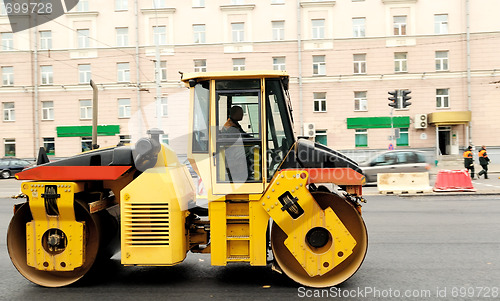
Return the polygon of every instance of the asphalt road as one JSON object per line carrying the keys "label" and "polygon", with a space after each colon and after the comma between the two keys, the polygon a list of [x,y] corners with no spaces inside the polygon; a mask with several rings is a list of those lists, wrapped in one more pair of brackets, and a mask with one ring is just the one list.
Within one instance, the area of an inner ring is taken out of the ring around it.
{"label": "asphalt road", "polygon": [[325,290],[314,290],[300,287],[266,267],[251,267],[240,263],[223,267],[211,267],[209,255],[189,254],[184,262],[174,267],[125,267],[120,265],[119,254],[101,269],[91,281],[81,282],[69,287],[54,289],[42,288],[27,281],[17,272],[11,263],[6,249],[5,238],[13,204],[19,200],[0,198],[0,300],[185,300],[208,299],[243,300],[282,300],[317,296],[333,299],[340,296],[344,300],[402,300],[498,300],[500,292],[500,195],[476,196],[471,195],[457,196],[442,195],[409,197],[387,196],[370,196],[363,213],[369,234],[368,254],[360,270],[350,279],[338,287]]}

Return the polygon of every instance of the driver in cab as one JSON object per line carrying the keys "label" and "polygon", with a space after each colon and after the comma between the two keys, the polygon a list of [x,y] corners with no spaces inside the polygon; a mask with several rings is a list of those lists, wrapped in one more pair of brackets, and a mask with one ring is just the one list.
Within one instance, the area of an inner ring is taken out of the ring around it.
{"label": "driver in cab", "polygon": [[230,110],[230,115],[228,119],[221,130],[221,134],[229,136],[227,138],[233,139],[232,143],[225,151],[226,162],[232,182],[245,182],[248,178],[248,170],[247,157],[242,138],[245,137],[249,137],[251,136],[244,131],[239,123],[243,118],[243,109],[239,106],[233,106]]}

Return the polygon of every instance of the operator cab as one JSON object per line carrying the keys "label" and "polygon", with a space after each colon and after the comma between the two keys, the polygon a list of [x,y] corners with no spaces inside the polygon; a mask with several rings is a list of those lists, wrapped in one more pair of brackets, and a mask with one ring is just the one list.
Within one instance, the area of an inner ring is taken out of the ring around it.
{"label": "operator cab", "polygon": [[224,72],[183,74],[183,80],[191,87],[192,114],[193,118],[188,156],[193,167],[204,181],[205,187],[210,186],[213,194],[248,193],[261,193],[272,178],[282,161],[295,142],[293,131],[290,102],[288,92],[288,75],[282,71],[252,72]]}

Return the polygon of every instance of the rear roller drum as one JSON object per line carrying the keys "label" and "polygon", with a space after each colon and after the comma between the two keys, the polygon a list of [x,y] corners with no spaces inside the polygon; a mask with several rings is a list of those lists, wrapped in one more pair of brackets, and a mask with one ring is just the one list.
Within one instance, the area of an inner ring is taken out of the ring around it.
{"label": "rear roller drum", "polygon": [[[271,235],[271,241],[274,258],[283,272],[290,278],[296,282],[305,286],[321,288],[333,286],[342,283],[353,275],[359,268],[364,260],[367,249],[367,231],[363,220],[354,206],[349,202],[338,195],[326,192],[314,192],[312,194],[317,203],[323,210],[329,207],[332,209],[356,241],[357,243],[351,255],[324,275],[311,277],[307,273],[304,269],[290,252],[283,242],[287,239],[286,233],[275,223],[273,223]],[[333,242],[329,232],[320,227],[311,229],[303,238],[312,246],[319,249],[329,249]]]}
{"label": "rear roller drum", "polygon": [[[102,226],[104,220],[109,226],[110,219],[113,219],[106,211],[91,215],[82,203],[75,202],[75,214],[76,220],[85,224],[84,231],[85,231],[84,254],[83,265],[71,271],[49,271],[39,270],[27,264],[26,233],[26,223],[33,220],[28,203],[22,204],[15,213],[10,223],[7,234],[7,245],[9,254],[12,262],[19,272],[27,279],[36,284],[47,287],[59,287],[68,285],[75,282],[84,276],[90,269],[101,251],[99,250],[105,236],[109,239],[109,235],[101,233]],[[57,231],[59,229],[49,229],[42,237],[42,244],[47,247],[48,253],[55,252],[65,247],[65,238],[64,234]],[[112,227],[115,232],[118,227]]]}

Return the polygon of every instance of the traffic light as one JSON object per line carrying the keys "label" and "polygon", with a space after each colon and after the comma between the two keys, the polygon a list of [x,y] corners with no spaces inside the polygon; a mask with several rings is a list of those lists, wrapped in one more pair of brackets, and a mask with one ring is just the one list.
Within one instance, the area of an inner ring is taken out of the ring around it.
{"label": "traffic light", "polygon": [[411,96],[408,95],[412,92],[409,90],[403,90],[402,93],[402,107],[405,108],[411,105],[411,102],[408,101],[411,99]]}
{"label": "traffic light", "polygon": [[398,91],[396,90],[392,91],[390,91],[387,93],[393,96],[389,97],[388,98],[389,102],[390,101],[388,105],[394,108],[396,108],[398,107],[398,103],[397,99],[398,95]]}

